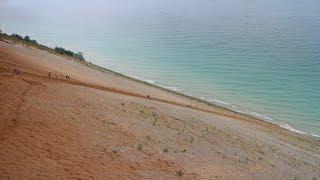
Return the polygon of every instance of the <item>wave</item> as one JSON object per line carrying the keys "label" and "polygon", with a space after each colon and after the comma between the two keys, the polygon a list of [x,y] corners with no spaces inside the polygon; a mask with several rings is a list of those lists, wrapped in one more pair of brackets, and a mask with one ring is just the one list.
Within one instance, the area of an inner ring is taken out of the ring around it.
{"label": "wave", "polygon": [[309,133],[302,131],[299,130],[294,128],[288,124],[280,121],[281,120],[276,120],[268,116],[259,114],[260,113],[244,111],[240,111],[241,113],[249,115],[257,118],[266,122],[274,124],[280,127],[296,133],[301,134],[307,135],[315,137],[320,138],[320,135],[316,135],[316,134]]}
{"label": "wave", "polygon": [[310,135],[314,137],[320,138],[320,135],[318,135],[314,134],[301,131],[294,128],[288,124],[286,123],[277,123],[277,125],[285,129],[287,129],[294,132],[301,134]]}
{"label": "wave", "polygon": [[209,102],[212,102],[217,103],[221,105],[230,106],[231,104],[223,101],[214,99],[215,100],[209,100]]}
{"label": "wave", "polygon": [[223,105],[231,110],[244,114],[246,114],[267,122],[270,123],[274,124],[280,127],[291,131],[297,133],[311,136],[315,137],[320,138],[320,135],[318,135],[301,131],[296,129],[289,125],[289,124],[278,121],[277,121],[271,117],[266,115],[262,115],[256,112],[252,112],[247,110],[243,110],[243,109],[236,105],[219,100],[216,99],[212,100],[207,100],[206,98],[202,97],[200,97],[200,99],[210,101],[208,102],[213,102],[214,104],[221,105],[221,104]]}
{"label": "wave", "polygon": [[262,118],[262,119],[270,121],[274,121],[274,119],[268,116],[259,114],[259,113],[254,112],[250,112],[247,114],[252,115],[256,117]]}
{"label": "wave", "polygon": [[165,83],[158,82],[154,80],[147,79],[143,77],[134,75],[123,74],[125,75],[133,78],[139,80],[146,82],[150,84],[152,84],[160,86],[160,87],[174,91],[182,91],[183,89],[177,87],[164,84]]}
{"label": "wave", "polygon": [[183,89],[176,88],[178,87],[170,86],[160,86],[166,89],[169,89],[175,91],[180,91]]}
{"label": "wave", "polygon": [[144,78],[144,77],[137,76],[131,75],[133,76],[126,75],[135,79],[136,79],[147,82],[147,83],[154,84],[156,83],[156,81]]}
{"label": "wave", "polygon": [[279,123],[277,124],[281,127],[289,130],[295,132],[302,134],[308,134],[308,133],[301,131],[298,130],[289,125],[290,124],[284,123]]}

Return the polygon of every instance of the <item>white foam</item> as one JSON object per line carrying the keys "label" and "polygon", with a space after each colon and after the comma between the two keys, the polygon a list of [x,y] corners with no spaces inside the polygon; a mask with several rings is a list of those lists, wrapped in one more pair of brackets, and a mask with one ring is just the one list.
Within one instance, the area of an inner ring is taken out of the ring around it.
{"label": "white foam", "polygon": [[130,76],[136,79],[140,79],[142,77],[136,76],[132,75],[134,76]]}
{"label": "white foam", "polygon": [[313,133],[309,134],[315,137],[320,138],[320,135],[312,134]]}
{"label": "white foam", "polygon": [[146,79],[145,78],[138,76],[133,76],[135,75],[131,76],[132,78],[136,79],[147,82],[148,83],[153,84],[157,81]]}
{"label": "white foam", "polygon": [[307,135],[319,138],[320,136],[320,135],[318,135],[314,134],[301,131],[294,128],[288,124],[287,123],[277,122],[272,118],[268,116],[262,115],[255,112],[246,112],[241,110],[237,110],[237,112],[239,112],[245,114],[251,115],[265,121],[279,126],[280,127],[291,131],[294,132],[301,134]]}
{"label": "white foam", "polygon": [[272,121],[274,120],[270,117],[265,115],[262,115],[258,113],[254,112],[249,112],[251,113],[247,113],[256,117],[259,117],[266,120]]}
{"label": "white foam", "polygon": [[309,135],[314,137],[318,137],[319,139],[320,135],[318,135],[314,134],[301,131],[294,128],[288,124],[286,123],[279,123],[277,124],[281,127],[289,130],[300,134]]}
{"label": "white foam", "polygon": [[209,101],[218,103],[224,105],[228,106],[232,104],[225,102],[219,100],[213,99],[215,100],[209,100]]}
{"label": "white foam", "polygon": [[285,123],[284,124],[282,123],[277,124],[281,127],[289,130],[295,132],[302,134],[308,134],[308,133],[297,130],[290,126],[289,124]]}
{"label": "white foam", "polygon": [[163,86],[164,88],[169,89],[175,91],[181,90],[179,88],[172,86]]}
{"label": "white foam", "polygon": [[151,84],[156,83],[154,82],[156,81],[152,80],[145,79],[145,81]]}

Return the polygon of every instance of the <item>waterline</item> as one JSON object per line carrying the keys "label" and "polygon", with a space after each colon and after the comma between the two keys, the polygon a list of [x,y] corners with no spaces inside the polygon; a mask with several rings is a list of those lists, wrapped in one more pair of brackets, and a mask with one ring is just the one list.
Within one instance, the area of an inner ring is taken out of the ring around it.
{"label": "waterline", "polygon": [[152,80],[148,80],[145,78],[138,76],[131,75],[127,74],[124,74],[124,75],[137,80],[146,82],[153,85],[158,86],[162,88],[167,89],[171,91],[180,93],[199,99],[208,103],[211,103],[217,106],[226,108],[235,112],[247,115],[266,122],[273,124],[296,133],[301,134],[312,136],[320,139],[320,135],[305,132],[294,128],[288,124],[274,119],[271,117],[266,115],[262,115],[256,112],[252,112],[248,110],[241,108],[240,106],[225,102],[221,100],[213,99],[208,99],[204,97],[199,96],[195,96],[191,94],[183,93],[185,92],[177,87],[175,87],[169,86],[164,83],[162,83]]}

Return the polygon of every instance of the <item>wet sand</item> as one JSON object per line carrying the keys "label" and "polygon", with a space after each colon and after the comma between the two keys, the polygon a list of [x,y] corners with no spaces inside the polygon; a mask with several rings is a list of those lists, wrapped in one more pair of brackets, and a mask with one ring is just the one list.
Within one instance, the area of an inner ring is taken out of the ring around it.
{"label": "wet sand", "polygon": [[25,178],[39,179],[50,178],[112,179],[127,178],[176,179],[180,174],[182,178],[191,179],[305,179],[320,178],[320,140],[306,135],[298,134],[269,123],[182,95],[135,80],[91,64],[24,45],[2,40],[0,46],[0,178],[10,179]]}

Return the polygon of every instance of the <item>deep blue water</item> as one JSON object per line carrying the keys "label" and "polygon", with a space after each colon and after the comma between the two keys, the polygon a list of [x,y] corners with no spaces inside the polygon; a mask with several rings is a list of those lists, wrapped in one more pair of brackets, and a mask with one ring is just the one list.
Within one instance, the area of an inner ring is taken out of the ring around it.
{"label": "deep blue water", "polygon": [[27,34],[41,43],[51,46],[59,45],[77,51],[82,51],[89,60],[104,67],[171,89],[205,99],[230,108],[263,117],[267,120],[279,123],[283,126],[290,126],[295,129],[320,136],[320,0],[271,0],[265,1],[253,0],[118,0],[64,1],[60,0],[52,1],[28,0],[2,0],[0,4],[0,28],[8,33],[14,33]]}

